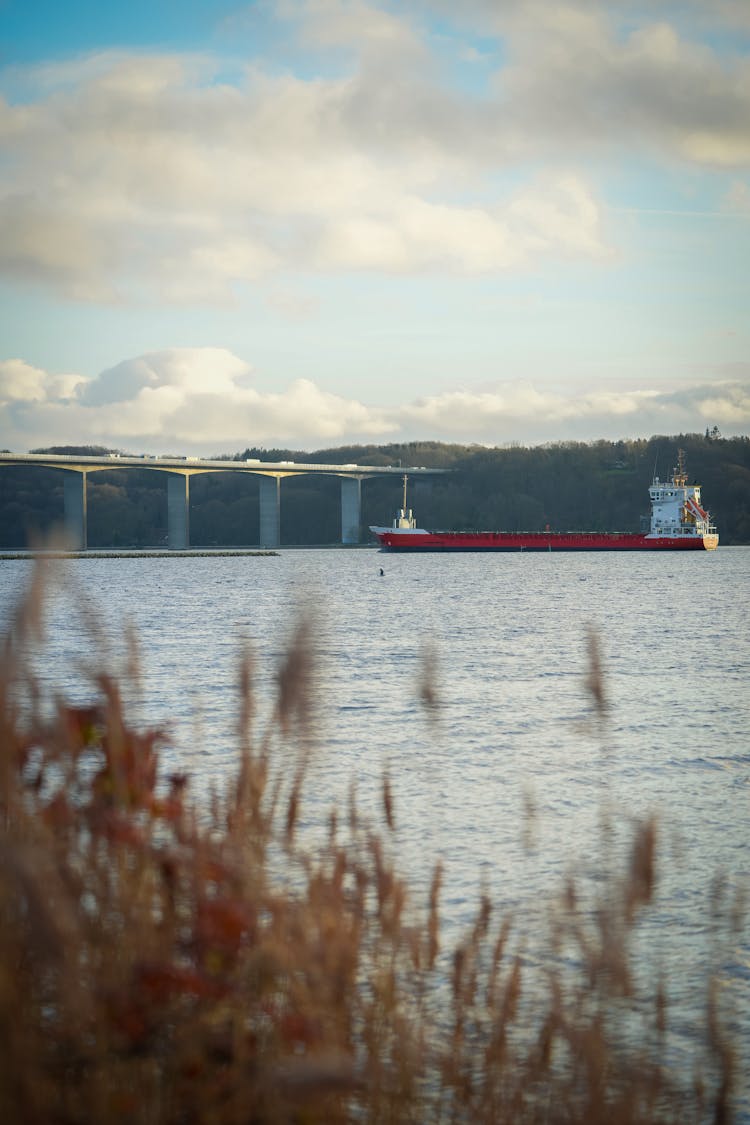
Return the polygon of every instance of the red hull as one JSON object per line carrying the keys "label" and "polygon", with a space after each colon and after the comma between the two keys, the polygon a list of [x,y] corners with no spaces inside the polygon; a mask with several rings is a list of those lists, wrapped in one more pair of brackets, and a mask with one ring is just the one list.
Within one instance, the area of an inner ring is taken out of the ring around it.
{"label": "red hull", "polygon": [[718,544],[718,535],[649,538],[642,534],[541,532],[537,533],[484,532],[480,533],[411,533],[407,531],[378,531],[377,537],[383,547],[395,551],[420,552],[448,551],[452,552],[489,551],[603,551],[618,550],[622,551],[667,550],[674,551],[715,549]]}

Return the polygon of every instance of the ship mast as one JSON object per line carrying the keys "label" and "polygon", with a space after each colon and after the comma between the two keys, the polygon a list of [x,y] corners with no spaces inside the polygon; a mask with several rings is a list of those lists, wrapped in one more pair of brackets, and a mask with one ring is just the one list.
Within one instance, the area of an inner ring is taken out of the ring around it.
{"label": "ship mast", "polygon": [[684,487],[687,483],[687,474],[685,458],[685,451],[682,449],[678,449],[678,465],[673,471],[673,483],[679,487]]}
{"label": "ship mast", "polygon": [[416,526],[416,522],[411,511],[407,509],[406,505],[407,501],[407,474],[403,475],[403,489],[402,508],[397,512],[393,526],[393,530],[414,529]]}

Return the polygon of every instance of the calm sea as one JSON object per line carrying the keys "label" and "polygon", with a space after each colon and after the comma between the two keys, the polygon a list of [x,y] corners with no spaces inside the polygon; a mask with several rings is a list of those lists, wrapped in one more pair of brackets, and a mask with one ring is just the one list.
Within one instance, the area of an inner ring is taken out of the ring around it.
{"label": "calm sea", "polygon": [[[568,871],[594,882],[605,864],[622,864],[634,821],[654,811],[660,824],[658,897],[639,934],[653,966],[670,971],[677,1024],[698,1027],[707,966],[720,971],[742,1054],[740,1072],[750,1073],[750,950],[747,925],[740,935],[717,922],[733,895],[750,884],[750,548],[723,548],[707,554],[534,554],[392,556],[373,550],[283,550],[275,557],[179,557],[88,559],[53,564],[70,578],[50,606],[48,643],[37,664],[47,686],[80,700],[91,695],[82,667],[104,661],[122,669],[127,659],[123,622],[133,625],[140,645],[143,677],[131,705],[142,723],[167,726],[172,736],[168,765],[190,771],[197,794],[225,781],[236,765],[236,685],[239,654],[248,644],[255,655],[260,726],[272,703],[275,673],[299,613],[313,610],[318,658],[318,736],[303,809],[304,830],[321,833],[331,806],[345,803],[354,780],[361,810],[380,822],[381,774],[388,767],[395,800],[397,856],[421,907],[438,857],[446,866],[444,910],[449,937],[469,925],[485,886],[500,909],[512,910],[534,936],[543,930],[547,905]],[[31,561],[0,560],[0,622],[4,628],[31,575]],[[597,724],[586,689],[588,633],[598,636],[608,710],[605,724]],[[437,705],[426,711],[419,694],[424,659],[433,664]],[[609,810],[614,824],[612,850],[603,847],[602,810]]]}

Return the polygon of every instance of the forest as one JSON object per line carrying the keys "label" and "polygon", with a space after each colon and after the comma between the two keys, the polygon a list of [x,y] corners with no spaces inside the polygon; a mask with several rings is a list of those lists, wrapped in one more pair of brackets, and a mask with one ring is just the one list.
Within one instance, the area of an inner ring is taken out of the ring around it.
{"label": "forest", "polygon": [[[723,438],[716,429],[702,434],[684,434],[636,440],[555,443],[536,446],[489,447],[422,441],[381,445],[353,445],[315,451],[250,447],[224,460],[297,461],[307,463],[413,466],[450,470],[443,474],[409,481],[408,501],[421,526],[433,529],[536,531],[549,525],[552,530],[637,531],[649,508],[647,489],[654,475],[667,479],[681,449],[685,450],[689,480],[701,483],[703,500],[718,528],[722,545],[750,544],[750,437]],[[167,474],[152,470],[113,469],[88,476],[88,545],[90,549],[151,548],[167,545]],[[258,478],[249,473],[221,473],[192,476],[190,484],[190,540],[193,547],[245,547],[259,544]],[[63,520],[63,471],[2,465],[0,469],[0,549],[21,549],[41,542]],[[338,478],[298,476],[281,480],[281,545],[334,545],[341,540]],[[399,478],[366,479],[362,487],[362,542],[370,541],[368,525],[389,523],[403,496]],[[90,454],[118,452],[99,446],[58,446],[32,452]]]}

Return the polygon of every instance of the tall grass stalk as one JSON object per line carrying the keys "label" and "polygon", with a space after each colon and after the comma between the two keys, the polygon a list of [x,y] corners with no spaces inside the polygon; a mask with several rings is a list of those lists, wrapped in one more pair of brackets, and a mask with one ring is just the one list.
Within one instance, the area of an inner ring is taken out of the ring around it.
{"label": "tall grass stalk", "polygon": [[[383,778],[383,827],[366,823],[352,794],[348,819],[332,813],[326,844],[308,847],[298,833],[299,810],[310,753],[312,634],[302,621],[278,673],[276,709],[264,729],[258,729],[251,658],[241,662],[237,703],[239,764],[228,793],[197,811],[186,775],[160,773],[162,733],[130,722],[119,681],[103,666],[92,674],[92,704],[80,707],[58,698],[50,712],[27,657],[43,640],[45,582],[37,577],[4,642],[0,680],[0,1121],[30,1123],[212,1123],[493,1122],[730,1122],[739,1066],[721,1014],[715,983],[707,973],[702,1051],[694,1073],[673,1070],[669,1063],[670,1012],[657,965],[652,996],[637,992],[632,938],[656,891],[660,840],[655,819],[636,826],[627,862],[610,872],[593,902],[571,878],[551,904],[547,961],[529,965],[524,956],[524,916],[499,914],[487,895],[478,903],[475,921],[454,950],[445,950],[440,926],[442,867],[436,865],[427,902],[413,902],[392,857],[392,831],[398,815],[388,773]],[[589,690],[602,723],[605,698],[598,648],[592,639]],[[431,654],[419,690],[430,714],[438,704]],[[277,879],[279,855],[289,878]]]}

